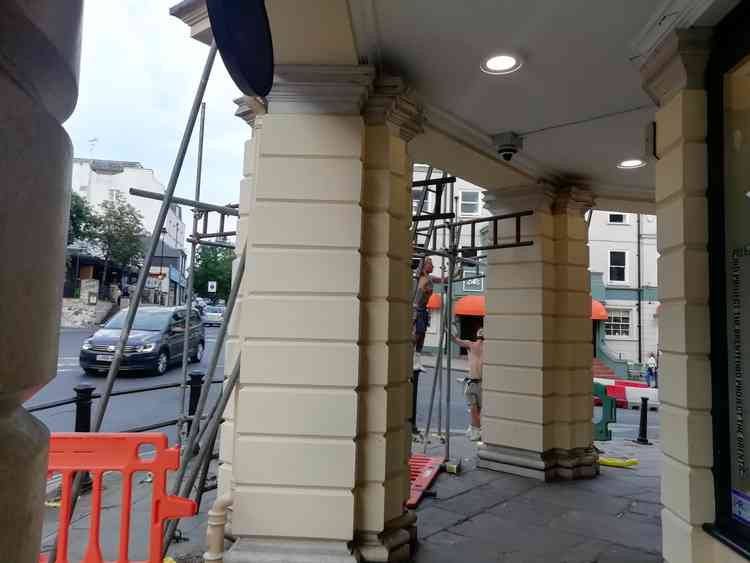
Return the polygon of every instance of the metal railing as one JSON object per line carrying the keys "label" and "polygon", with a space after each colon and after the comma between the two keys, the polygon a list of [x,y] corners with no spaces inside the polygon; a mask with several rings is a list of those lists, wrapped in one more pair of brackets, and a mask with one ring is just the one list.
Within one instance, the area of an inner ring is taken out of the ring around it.
{"label": "metal railing", "polygon": [[[26,408],[27,412],[34,413],[71,405],[75,405],[75,415],[74,432],[91,432],[92,401],[101,397],[93,385],[83,384],[74,387],[75,396],[70,398],[30,406]],[[189,375],[189,399],[188,417],[189,424],[195,414],[205,375],[202,370],[194,370]],[[122,396],[168,389],[176,389],[182,386],[182,382],[175,382],[115,391],[111,393],[111,397]],[[178,417],[153,423],[148,425],[138,426],[121,430],[121,432],[144,432],[176,425],[180,422]],[[211,384],[223,384],[224,378],[211,380]]]}

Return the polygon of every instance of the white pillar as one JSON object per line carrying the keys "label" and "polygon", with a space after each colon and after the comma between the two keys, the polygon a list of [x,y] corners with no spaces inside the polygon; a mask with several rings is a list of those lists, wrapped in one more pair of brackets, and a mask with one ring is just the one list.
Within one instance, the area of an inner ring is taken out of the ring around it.
{"label": "white pillar", "polygon": [[485,363],[483,376],[482,445],[479,450],[479,466],[546,480],[591,477],[598,473],[597,455],[592,446],[591,362],[592,358],[587,236],[582,212],[591,205],[591,193],[577,188],[557,189],[533,186],[496,193],[491,209],[495,214],[533,209],[534,215],[521,219],[523,239],[535,242],[532,246],[490,251],[487,278],[485,332]]}
{"label": "white pillar", "polygon": [[71,174],[72,145],[61,124],[73,110],[77,97],[81,1],[42,0],[35,2],[8,0],[0,4],[0,168],[4,182],[0,192],[0,254],[4,262],[0,274],[0,340],[3,357],[0,367],[0,497],[3,509],[0,513],[0,550],[5,559],[20,563],[36,562],[39,554],[49,435],[46,428],[22,408],[21,404],[55,376],[64,269]]}
{"label": "white pillar", "polygon": [[408,422],[411,405],[412,330],[411,243],[411,193],[412,163],[406,152],[407,142],[421,131],[420,110],[405,96],[403,83],[397,78],[378,79],[365,111],[366,126],[364,170],[361,284],[359,415],[357,446],[357,467],[355,532],[357,549],[365,561],[407,561],[416,535],[416,515],[404,509],[410,490],[408,463],[411,444],[411,431]]}

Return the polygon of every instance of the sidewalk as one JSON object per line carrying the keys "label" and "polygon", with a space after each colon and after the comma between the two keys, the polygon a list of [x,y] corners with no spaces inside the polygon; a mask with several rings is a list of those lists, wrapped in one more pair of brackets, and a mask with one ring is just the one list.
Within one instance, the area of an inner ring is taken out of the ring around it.
{"label": "sidewalk", "polygon": [[[596,444],[609,457],[636,457],[641,463],[630,469],[602,467],[600,476],[591,480],[547,483],[476,468],[475,446],[461,435],[451,440],[452,456],[462,458],[463,472],[457,476],[441,473],[433,486],[438,498],[425,498],[417,509],[420,544],[414,562],[419,563],[454,563],[458,561],[477,563],[656,563],[661,561],[660,490],[661,456],[659,445],[642,446],[623,440]],[[443,446],[434,444],[427,452],[439,453]]]}
{"label": "sidewalk", "polygon": [[[440,474],[433,485],[436,497],[423,499],[417,510],[419,544],[414,563],[611,563],[656,563],[661,561],[660,492],[661,455],[658,443],[651,446],[640,446],[627,439],[596,444],[606,457],[636,457],[641,463],[630,469],[602,467],[600,476],[592,480],[549,483],[476,468],[476,445],[460,434],[451,438],[452,457],[463,461],[460,475]],[[179,528],[186,541],[172,544],[169,555],[178,563],[201,563],[205,544],[206,514],[214,501],[216,491],[211,491],[204,496],[200,515],[182,521]],[[105,557],[115,558],[119,535],[119,508],[122,491],[119,479],[111,474],[106,477],[102,506],[102,547]],[[131,557],[145,557],[151,485],[140,474],[134,477],[131,542]],[[71,561],[82,559],[88,536],[90,495],[83,498],[71,531]],[[45,512],[44,544],[48,545],[56,525],[57,509],[49,508]],[[444,446],[435,439],[426,452],[433,455],[442,453]],[[414,443],[412,451],[421,452],[424,445]]]}

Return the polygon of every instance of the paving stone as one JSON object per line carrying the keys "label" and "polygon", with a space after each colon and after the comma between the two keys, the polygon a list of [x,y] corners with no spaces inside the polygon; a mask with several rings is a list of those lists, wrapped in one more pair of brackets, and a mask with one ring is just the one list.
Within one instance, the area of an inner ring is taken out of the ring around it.
{"label": "paving stone", "polygon": [[518,494],[515,490],[507,488],[496,487],[491,484],[479,486],[469,491],[442,502],[439,505],[440,508],[468,516],[472,516],[482,512],[488,508],[496,505]]}
{"label": "paving stone", "polygon": [[465,519],[464,515],[451,512],[432,506],[418,512],[417,528],[419,538],[425,538],[439,531],[447,528]]}
{"label": "paving stone", "polygon": [[659,553],[661,548],[661,530],[657,523],[639,522],[599,512],[572,510],[550,521],[549,528],[583,535],[621,545],[625,545],[653,553]]}
{"label": "paving stone", "polygon": [[586,537],[565,531],[536,526],[511,520],[503,519],[488,513],[484,513],[452,527],[449,531],[455,534],[466,536],[478,542],[483,542],[500,547],[503,553],[521,552],[531,554],[558,554],[585,541]]}
{"label": "paving stone", "polygon": [[568,508],[538,500],[533,502],[521,497],[517,497],[493,507],[487,511],[501,519],[538,526],[545,526],[553,519],[560,516],[566,512]]}
{"label": "paving stone", "polygon": [[598,493],[589,492],[567,484],[563,486],[551,484],[533,489],[521,496],[526,500],[532,502],[539,500],[548,503],[564,507],[570,510],[578,510],[596,513],[603,513],[615,515],[626,511],[630,501],[626,499]]}

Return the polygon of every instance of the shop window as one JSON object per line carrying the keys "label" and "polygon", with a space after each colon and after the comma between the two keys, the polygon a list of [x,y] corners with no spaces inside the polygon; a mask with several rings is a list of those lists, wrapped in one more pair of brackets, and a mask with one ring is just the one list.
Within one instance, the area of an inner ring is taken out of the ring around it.
{"label": "shop window", "polygon": [[620,310],[614,309],[608,309],[608,318],[605,324],[605,332],[606,336],[626,337],[630,336],[630,311],[625,309]]}
{"label": "shop window", "polygon": [[627,281],[627,253],[623,251],[609,251],[609,282],[624,283]]}

